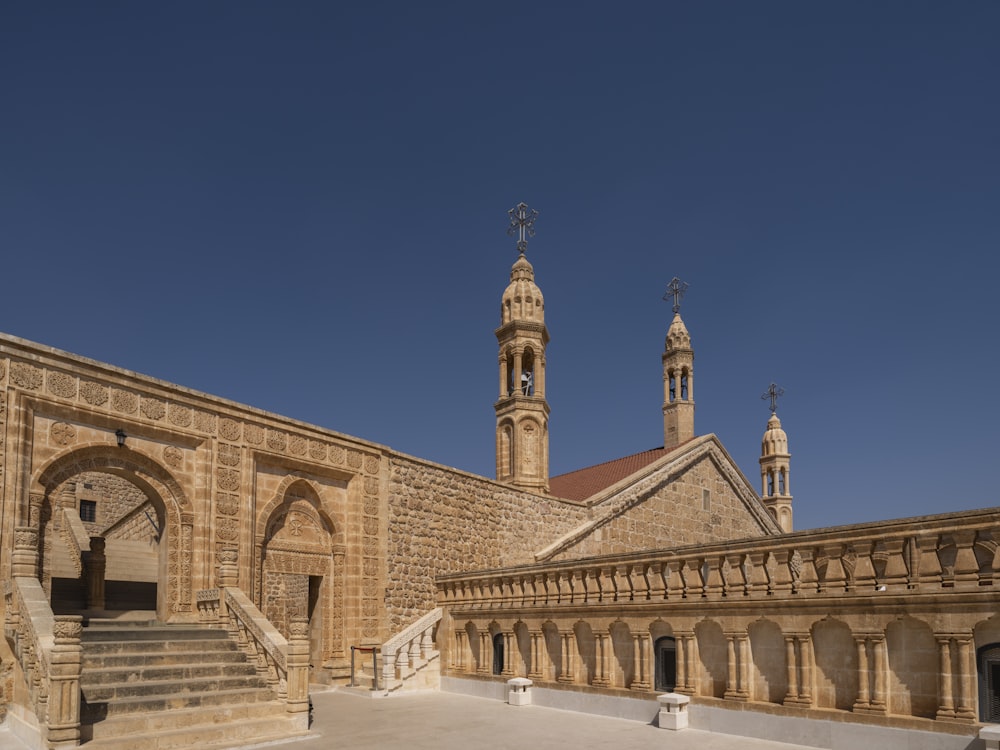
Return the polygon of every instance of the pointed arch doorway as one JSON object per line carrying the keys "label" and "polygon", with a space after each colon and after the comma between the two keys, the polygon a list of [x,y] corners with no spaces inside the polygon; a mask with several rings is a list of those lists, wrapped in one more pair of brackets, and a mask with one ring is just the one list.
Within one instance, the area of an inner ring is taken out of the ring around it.
{"label": "pointed arch doorway", "polygon": [[322,510],[321,502],[315,490],[305,481],[298,481],[287,487],[280,504],[269,514],[261,541],[259,606],[263,613],[287,638],[292,617],[307,617],[309,622],[310,665],[315,675],[342,651],[342,597],[343,545],[339,543],[333,523]]}

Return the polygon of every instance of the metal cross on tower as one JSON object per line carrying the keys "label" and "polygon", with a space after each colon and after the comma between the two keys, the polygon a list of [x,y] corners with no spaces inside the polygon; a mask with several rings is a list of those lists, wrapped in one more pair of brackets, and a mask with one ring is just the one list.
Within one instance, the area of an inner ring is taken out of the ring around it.
{"label": "metal cross on tower", "polygon": [[507,230],[509,236],[518,235],[517,248],[520,254],[525,254],[527,247],[527,238],[535,236],[534,223],[538,216],[539,211],[528,208],[527,204],[522,202],[508,211],[511,223]]}
{"label": "metal cross on tower", "polygon": [[670,282],[662,299],[667,302],[670,297],[674,298],[672,307],[673,313],[677,314],[680,309],[680,301],[689,285],[688,283],[680,281],[678,277],[674,277]]}
{"label": "metal cross on tower", "polygon": [[772,382],[766,392],[761,397],[762,400],[770,399],[770,410],[773,415],[776,411],[777,399],[784,395],[784,390]]}

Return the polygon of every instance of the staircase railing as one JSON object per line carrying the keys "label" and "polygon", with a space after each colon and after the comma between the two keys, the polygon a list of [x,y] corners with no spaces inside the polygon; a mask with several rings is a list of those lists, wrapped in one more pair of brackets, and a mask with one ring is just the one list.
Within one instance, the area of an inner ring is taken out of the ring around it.
{"label": "staircase railing", "polygon": [[381,648],[383,663],[383,684],[387,690],[392,689],[392,680],[404,680],[411,674],[439,655],[434,646],[433,633],[435,625],[442,619],[442,608],[435,608],[420,618],[384,643]]}
{"label": "staircase railing", "polygon": [[34,713],[42,741],[50,748],[77,747],[80,741],[80,678],[82,666],[81,637],[83,619],[79,616],[54,616],[46,594],[37,578],[16,576],[5,585],[5,635],[18,662],[26,685],[30,711]]}
{"label": "staircase railing", "polygon": [[65,543],[78,578],[83,575],[83,555],[90,550],[90,537],[75,507],[68,507],[64,506],[59,509],[63,517],[60,526],[60,535]]}
{"label": "staircase railing", "polygon": [[289,624],[290,636],[287,640],[242,591],[235,586],[198,591],[197,596],[198,608],[202,622],[215,624],[226,628],[230,636],[255,664],[258,673],[285,703],[289,714],[302,729],[308,728],[309,696],[308,692],[309,658],[308,619],[294,616]]}

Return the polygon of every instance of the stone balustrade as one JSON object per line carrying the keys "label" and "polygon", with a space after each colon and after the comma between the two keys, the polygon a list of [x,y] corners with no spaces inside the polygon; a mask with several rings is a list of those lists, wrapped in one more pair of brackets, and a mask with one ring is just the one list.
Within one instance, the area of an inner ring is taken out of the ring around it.
{"label": "stone balustrade", "polygon": [[762,702],[801,709],[836,709],[892,721],[895,716],[969,724],[977,720],[977,655],[1000,646],[1000,618],[995,607],[1000,586],[1000,508],[820,530],[732,542],[530,565],[437,578],[438,602],[445,612],[439,641],[447,675],[497,679],[525,676],[538,684],[555,683],[581,690],[669,692],[742,703]]}
{"label": "stone balustrade", "polygon": [[5,635],[20,666],[29,698],[29,706],[36,716],[41,739],[48,748],[77,747],[80,742],[80,677],[82,669],[82,652],[81,647],[82,617],[73,615],[53,615],[46,593],[36,577],[14,577],[5,588]]}
{"label": "stone balustrade", "polygon": [[383,680],[383,684],[388,691],[438,656],[434,643],[434,630],[442,615],[442,608],[434,608],[381,645]]}
{"label": "stone balustrade", "polygon": [[286,705],[288,710],[302,730],[308,728],[309,635],[307,618],[292,617],[289,638],[285,638],[241,590],[235,586],[197,591],[196,597],[200,620],[206,623],[217,624],[226,628],[230,635],[256,666],[258,672]]}
{"label": "stone balustrade", "polygon": [[960,590],[973,591],[1000,584],[1000,511],[994,510],[828,529],[751,540],[563,562],[544,563],[475,574],[449,575],[438,577],[438,600],[443,606],[465,609],[489,609],[616,605],[668,601],[814,598],[889,592],[913,594]]}

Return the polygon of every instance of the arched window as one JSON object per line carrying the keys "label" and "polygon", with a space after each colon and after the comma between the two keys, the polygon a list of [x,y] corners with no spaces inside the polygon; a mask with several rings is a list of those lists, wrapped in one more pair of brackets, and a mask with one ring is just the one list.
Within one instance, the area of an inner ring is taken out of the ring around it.
{"label": "arched window", "polygon": [[654,643],[655,665],[655,690],[660,691],[672,692],[676,686],[676,643],[674,637],[661,637]]}
{"label": "arched window", "polygon": [[532,349],[529,348],[525,350],[522,359],[522,370],[520,387],[521,395],[529,396],[534,394],[534,355]]}
{"label": "arched window", "polygon": [[985,722],[1000,722],[1000,643],[995,643],[980,648],[978,661],[980,708],[980,721]]}
{"label": "arched window", "polygon": [[680,400],[688,400],[688,375],[685,371],[681,376],[680,381]]}
{"label": "arched window", "polygon": [[786,490],[785,473],[784,469],[781,469],[778,474],[778,494],[782,496],[786,494]]}
{"label": "arched window", "polygon": [[504,665],[504,635],[498,632],[493,638],[493,657],[492,674],[499,675],[502,673]]}

